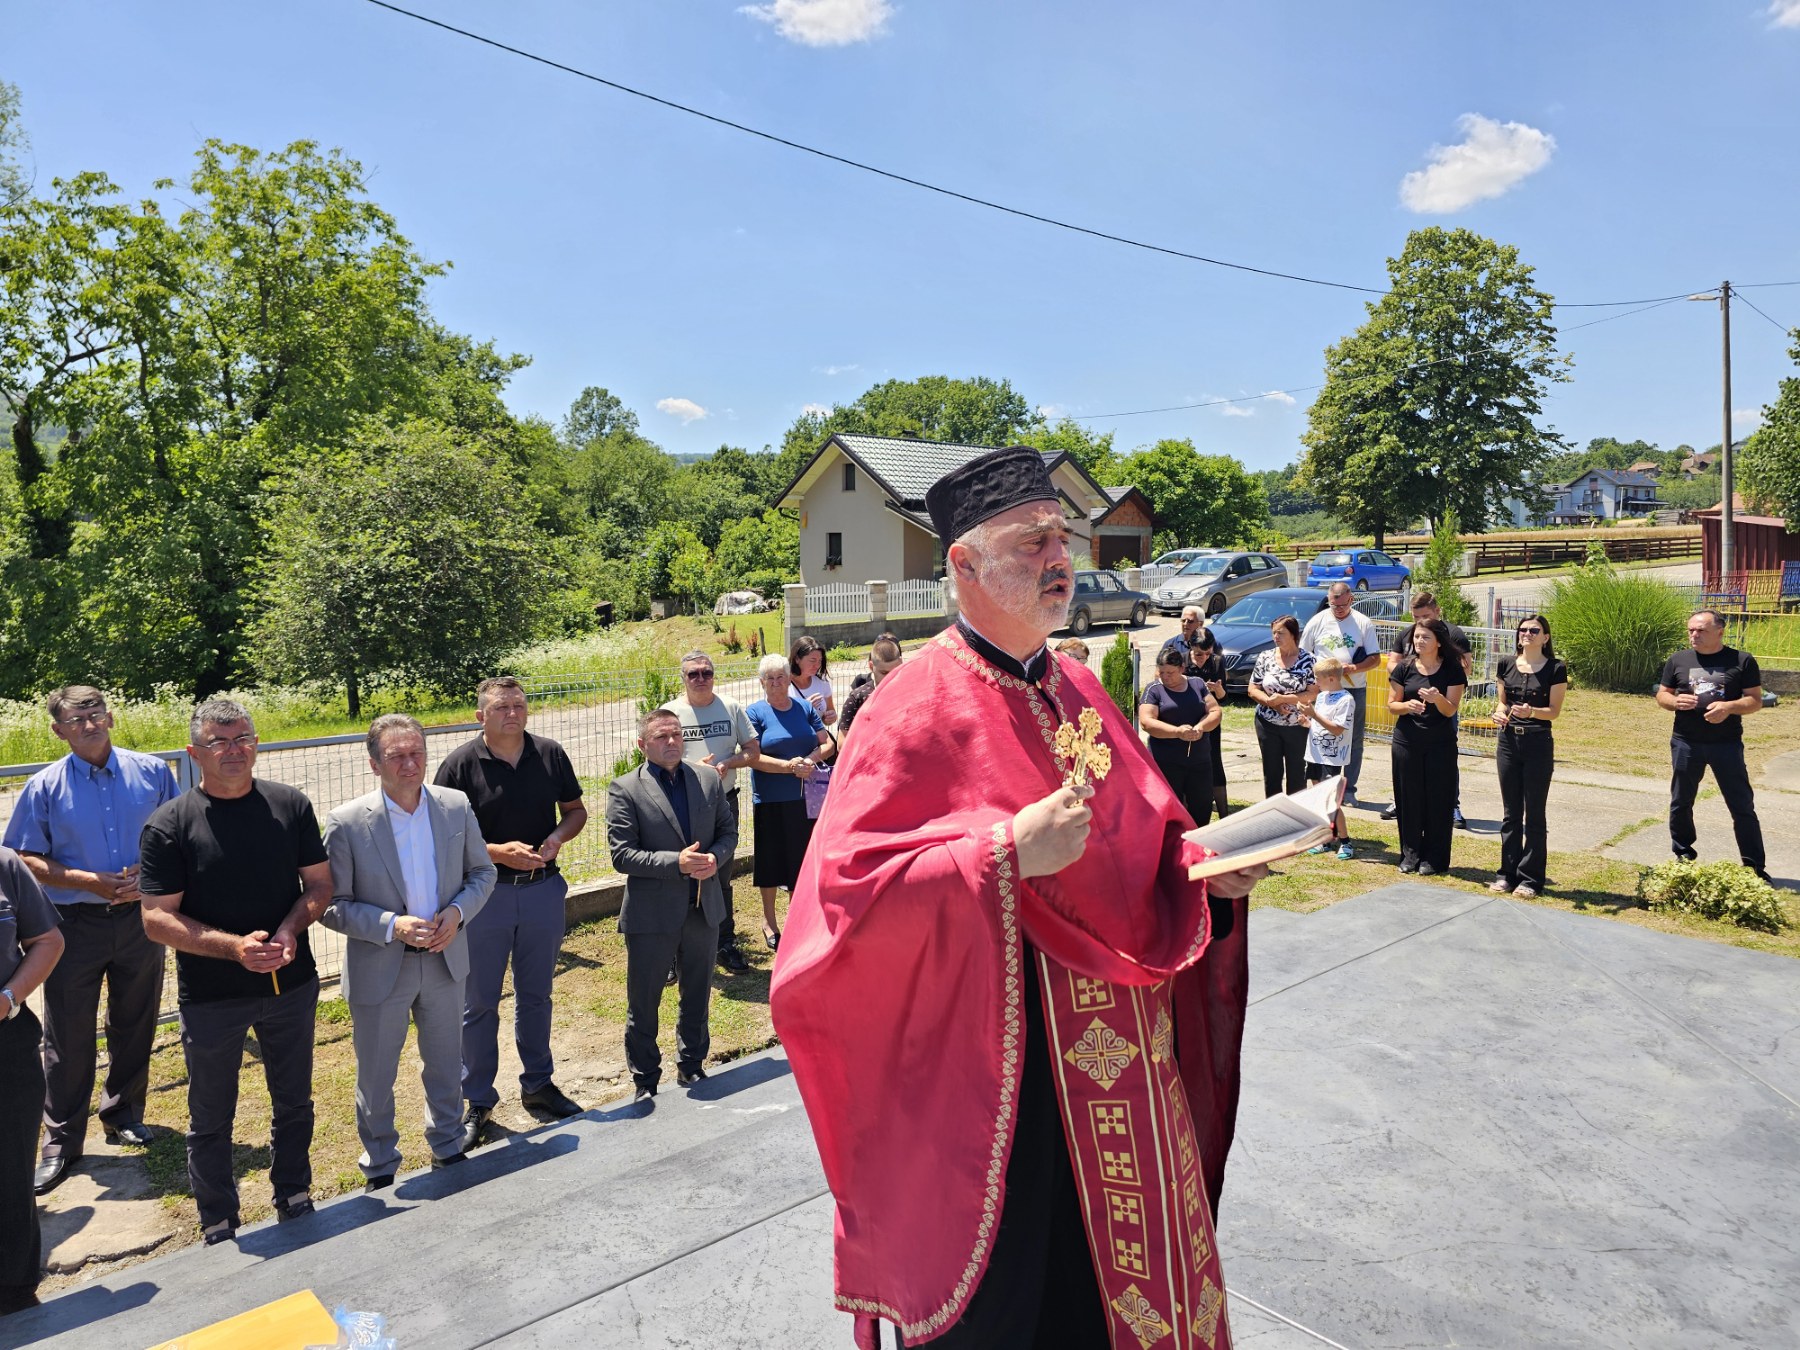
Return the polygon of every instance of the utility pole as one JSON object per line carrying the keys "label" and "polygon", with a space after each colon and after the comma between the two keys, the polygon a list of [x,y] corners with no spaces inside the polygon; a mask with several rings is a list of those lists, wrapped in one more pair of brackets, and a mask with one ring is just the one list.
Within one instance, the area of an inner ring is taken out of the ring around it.
{"label": "utility pole", "polygon": [[1722,322],[1722,383],[1723,387],[1721,461],[1720,569],[1727,577],[1735,571],[1733,482],[1730,320],[1731,283],[1727,280],[1721,283],[1719,298]]}

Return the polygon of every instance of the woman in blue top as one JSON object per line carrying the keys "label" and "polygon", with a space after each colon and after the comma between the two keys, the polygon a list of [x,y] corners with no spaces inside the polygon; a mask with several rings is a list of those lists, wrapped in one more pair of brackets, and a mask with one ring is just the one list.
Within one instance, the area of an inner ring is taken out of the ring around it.
{"label": "woman in blue top", "polygon": [[825,729],[819,712],[806,700],[793,697],[788,659],[773,653],[759,663],[759,680],[765,697],[745,709],[761,750],[751,765],[754,832],[754,884],[759,888],[764,914],[764,938],[771,951],[778,947],[780,935],[775,905],[777,889],[793,889],[814,824],[806,815],[803,783],[830,754],[834,741]]}

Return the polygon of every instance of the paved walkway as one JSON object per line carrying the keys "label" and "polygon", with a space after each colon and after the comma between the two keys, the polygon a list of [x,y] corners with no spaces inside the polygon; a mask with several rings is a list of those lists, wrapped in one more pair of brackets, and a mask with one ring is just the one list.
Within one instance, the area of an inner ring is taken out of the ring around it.
{"label": "paved walkway", "polygon": [[[1309,915],[1259,909],[1250,921],[1252,986],[1239,1133],[1222,1205],[1220,1236],[1235,1344],[1257,1350],[1424,1347],[1791,1347],[1800,1306],[1800,1037],[1800,989],[1790,960],[1424,884],[1392,886]],[[464,1347],[848,1347],[850,1321],[829,1306],[831,1212],[802,1106],[779,1051],[731,1064],[694,1092],[587,1116],[486,1148],[462,1168],[410,1176],[389,1192],[334,1200],[306,1221],[245,1231],[236,1245],[190,1248],[104,1277],[0,1324],[0,1343],[56,1350],[155,1343],[298,1290],[386,1314],[401,1346]]]}

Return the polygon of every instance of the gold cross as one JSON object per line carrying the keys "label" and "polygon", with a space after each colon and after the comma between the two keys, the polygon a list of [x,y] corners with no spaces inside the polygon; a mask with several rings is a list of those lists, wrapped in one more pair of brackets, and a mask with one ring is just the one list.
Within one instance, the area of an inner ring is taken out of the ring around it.
{"label": "gold cross", "polygon": [[1104,779],[1110,771],[1112,760],[1111,748],[1100,741],[1101,720],[1096,710],[1089,707],[1082,710],[1076,723],[1063,722],[1055,732],[1054,747],[1056,759],[1063,768],[1065,786],[1074,787],[1083,785],[1091,778],[1096,782]]}

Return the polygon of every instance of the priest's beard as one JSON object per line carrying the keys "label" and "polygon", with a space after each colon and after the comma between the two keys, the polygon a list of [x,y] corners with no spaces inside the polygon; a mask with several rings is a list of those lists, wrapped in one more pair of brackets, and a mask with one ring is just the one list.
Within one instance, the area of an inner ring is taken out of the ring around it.
{"label": "priest's beard", "polygon": [[1028,625],[1044,636],[1065,625],[1072,598],[1072,586],[1062,594],[1047,593],[1047,588],[1056,582],[1071,583],[1073,575],[1065,565],[1057,564],[1041,570],[1003,556],[980,556],[977,568],[977,582],[990,601],[1010,616]]}

